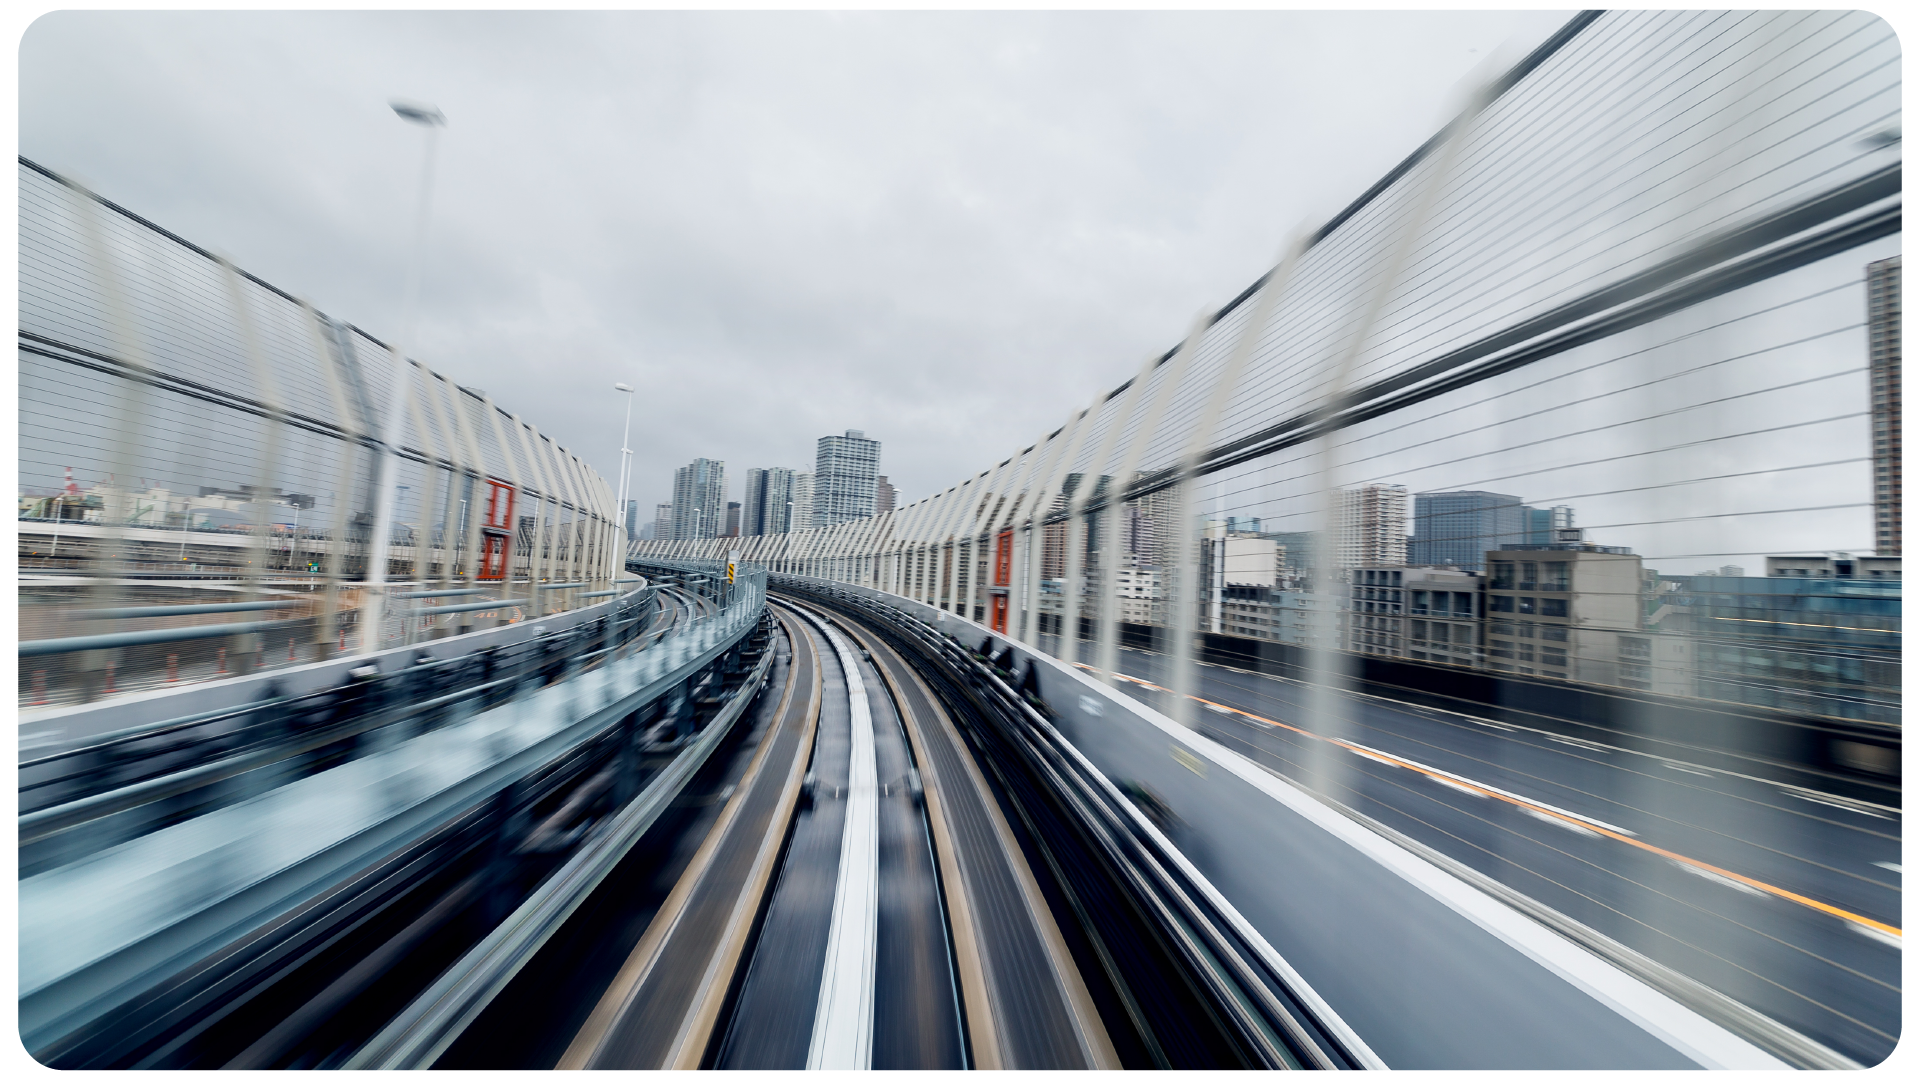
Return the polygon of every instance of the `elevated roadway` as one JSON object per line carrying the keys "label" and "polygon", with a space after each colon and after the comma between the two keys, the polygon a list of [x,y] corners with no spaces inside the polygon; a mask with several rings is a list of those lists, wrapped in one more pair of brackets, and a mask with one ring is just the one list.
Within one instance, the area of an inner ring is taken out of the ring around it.
{"label": "elevated roadway", "polygon": [[[1629,965],[1651,959],[1643,969],[1681,996],[1808,1067],[1883,1059],[1898,1038],[1900,1009],[1901,809],[1466,715],[1353,692],[1342,693],[1337,716],[1315,711],[1307,688],[1293,680],[1208,664],[1198,670],[1195,718],[1201,733],[1376,826],[1493,882],[1496,890],[1558,914],[1577,938]],[[1123,650],[1119,688],[1152,707],[1169,710],[1164,655]]]}

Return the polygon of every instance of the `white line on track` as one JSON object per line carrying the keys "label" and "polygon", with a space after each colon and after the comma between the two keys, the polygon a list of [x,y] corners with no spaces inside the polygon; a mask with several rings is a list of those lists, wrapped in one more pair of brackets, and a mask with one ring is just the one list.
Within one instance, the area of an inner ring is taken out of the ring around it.
{"label": "white line on track", "polygon": [[810,612],[801,612],[822,631],[834,648],[844,672],[849,699],[851,755],[842,842],[831,925],[807,1063],[807,1069],[865,1070],[870,1067],[872,1043],[877,945],[877,866],[878,816],[876,747],[867,696],[853,654],[839,634]]}

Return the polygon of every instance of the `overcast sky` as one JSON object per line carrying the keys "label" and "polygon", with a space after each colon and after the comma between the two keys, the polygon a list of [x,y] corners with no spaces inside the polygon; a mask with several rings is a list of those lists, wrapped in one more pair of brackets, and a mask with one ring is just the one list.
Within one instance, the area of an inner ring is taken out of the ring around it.
{"label": "overcast sky", "polygon": [[858,427],[884,443],[882,467],[909,500],[945,487],[1052,427],[1177,339],[1198,310],[1223,304],[1264,270],[1293,225],[1330,216],[1439,127],[1470,72],[1517,58],[1561,25],[1566,13],[268,13],[54,12],[30,25],[20,45],[20,152],[383,338],[397,336],[421,157],[420,134],[389,111],[391,97],[430,101],[445,112],[415,355],[464,384],[479,386],[616,477],[624,380],[636,384],[634,497],[646,505],[669,498],[672,470],[699,455],[726,460],[733,499],[749,466],[811,467],[816,437]]}

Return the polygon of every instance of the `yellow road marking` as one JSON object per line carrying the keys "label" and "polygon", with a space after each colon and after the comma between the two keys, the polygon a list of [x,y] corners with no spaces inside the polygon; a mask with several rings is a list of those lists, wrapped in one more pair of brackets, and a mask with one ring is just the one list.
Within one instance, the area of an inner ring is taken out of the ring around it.
{"label": "yellow road marking", "polygon": [[[1202,704],[1338,746],[1351,752],[1399,767],[1407,768],[1443,782],[1470,789],[1475,793],[1556,818],[1571,825],[1796,903],[1902,939],[1902,929],[1657,846],[1534,803],[1451,776],[1446,776],[1402,758],[1394,758],[1336,739],[1202,698],[1190,695],[1191,699]],[[1160,692],[1172,692],[1151,682],[1115,672],[1114,677]],[[1086,670],[1097,673],[1097,669],[1079,663]]]}

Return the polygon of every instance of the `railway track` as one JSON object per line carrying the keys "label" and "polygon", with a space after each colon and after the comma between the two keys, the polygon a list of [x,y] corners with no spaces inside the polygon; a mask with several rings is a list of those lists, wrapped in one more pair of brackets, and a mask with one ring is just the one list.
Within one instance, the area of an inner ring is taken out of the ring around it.
{"label": "railway track", "polygon": [[556,1063],[564,1068],[1090,1067],[1117,1063],[1031,873],[1004,820],[987,817],[992,796],[955,746],[951,721],[902,658],[869,634],[808,604],[782,604],[778,613],[795,659],[765,748],[648,930]]}

